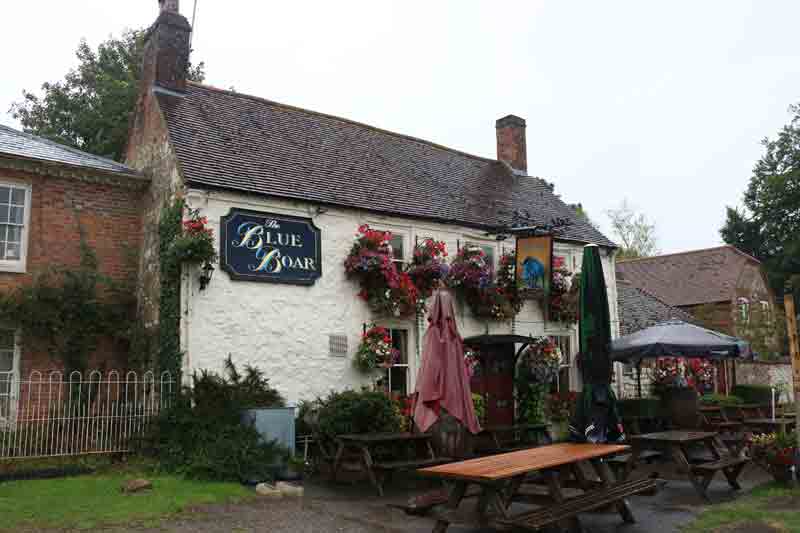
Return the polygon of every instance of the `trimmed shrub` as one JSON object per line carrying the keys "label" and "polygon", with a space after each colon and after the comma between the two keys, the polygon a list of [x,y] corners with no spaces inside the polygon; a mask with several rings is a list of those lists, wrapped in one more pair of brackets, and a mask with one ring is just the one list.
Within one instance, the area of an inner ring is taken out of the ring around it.
{"label": "trimmed shrub", "polygon": [[751,404],[770,404],[772,396],[771,387],[766,385],[736,385],[731,392],[733,396],[741,398],[744,403]]}
{"label": "trimmed shrub", "polygon": [[700,398],[701,403],[708,405],[723,406],[721,407],[730,406],[734,406],[745,403],[740,397],[731,395],[713,394],[705,395]]}
{"label": "trimmed shrub", "polygon": [[226,363],[226,375],[222,376],[212,372],[204,371],[193,376],[193,386],[184,388],[178,396],[173,406],[161,415],[155,426],[154,451],[160,464],[166,471],[183,474],[191,478],[238,481],[262,480],[270,478],[275,465],[286,452],[273,442],[265,442],[255,428],[242,422],[243,409],[258,407],[277,407],[285,405],[280,394],[270,386],[262,371],[247,365],[243,375],[238,372],[229,357]]}
{"label": "trimmed shrub", "polygon": [[316,435],[326,446],[331,447],[337,435],[388,432],[399,432],[402,427],[402,417],[395,403],[382,392],[345,390],[340,392],[332,392],[329,396],[317,400],[318,409],[316,415]]}

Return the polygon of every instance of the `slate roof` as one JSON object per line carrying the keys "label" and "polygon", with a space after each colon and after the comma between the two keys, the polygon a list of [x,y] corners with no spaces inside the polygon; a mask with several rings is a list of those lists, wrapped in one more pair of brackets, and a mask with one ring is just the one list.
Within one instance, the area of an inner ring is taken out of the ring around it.
{"label": "slate roof", "polygon": [[667,320],[676,319],[691,323],[697,322],[693,316],[682,310],[671,306],[654,296],[626,281],[617,279],[617,295],[620,326],[620,335],[626,335]]}
{"label": "slate roof", "polygon": [[0,124],[0,155],[6,155],[14,157],[53,163],[116,174],[131,176],[140,176],[137,171],[118,162],[91,154],[30,134],[22,132]]}
{"label": "slate roof", "polygon": [[757,260],[732,246],[722,246],[713,248],[632,260],[618,261],[616,266],[617,278],[626,281],[673,306],[681,306],[728,301],[735,297],[735,288],[746,262],[758,262]]}
{"label": "slate roof", "polygon": [[160,91],[158,96],[184,178],[189,185],[239,191],[367,210],[388,214],[457,223],[480,228],[510,224],[514,210],[527,210],[540,225],[558,217],[574,222],[558,236],[563,239],[614,246],[610,240],[576,215],[575,211],[558,198],[544,180],[515,173],[505,163],[464,153],[429,142],[344,119],[190,82],[184,96],[176,96]]}

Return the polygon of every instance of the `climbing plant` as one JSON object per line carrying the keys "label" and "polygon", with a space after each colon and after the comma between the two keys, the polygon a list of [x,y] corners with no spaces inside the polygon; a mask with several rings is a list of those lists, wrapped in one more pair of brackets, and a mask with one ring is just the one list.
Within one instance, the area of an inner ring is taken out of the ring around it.
{"label": "climbing plant", "polygon": [[162,209],[158,230],[159,242],[160,286],[158,336],[158,366],[161,371],[168,371],[177,376],[180,372],[182,353],[180,347],[180,289],[181,263],[175,260],[172,252],[174,243],[182,234],[182,220],[185,203],[183,199],[177,198]]}
{"label": "climbing plant", "polygon": [[80,227],[80,265],[73,268],[60,267],[47,269],[38,273],[31,284],[0,294],[0,322],[20,328],[26,345],[39,347],[61,361],[67,374],[74,371],[85,372],[88,368],[89,358],[96,348],[100,337],[106,335],[119,342],[131,343],[131,331],[130,324],[134,322],[135,300],[130,286],[112,279],[99,273],[96,255],[86,240]]}

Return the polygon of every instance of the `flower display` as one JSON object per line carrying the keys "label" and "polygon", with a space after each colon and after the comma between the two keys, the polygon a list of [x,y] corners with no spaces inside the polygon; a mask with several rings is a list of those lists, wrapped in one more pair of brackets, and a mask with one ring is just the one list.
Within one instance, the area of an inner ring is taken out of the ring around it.
{"label": "flower display", "polygon": [[798,456],[797,440],[795,433],[772,433],[751,436],[747,444],[749,455],[755,463],[771,473],[776,480],[786,482],[790,481],[792,476],[792,468]]}
{"label": "flower display", "polygon": [[579,287],[580,277],[563,267],[553,269],[550,288],[549,315],[550,320],[564,324],[569,325],[576,323],[578,319],[579,301]]}
{"label": "flower display", "polygon": [[417,303],[417,290],[412,280],[407,273],[399,271],[392,260],[390,244],[391,233],[371,229],[367,224],[359,227],[353,246],[344,263],[347,276],[358,280],[361,288],[359,295],[370,307],[373,311],[394,316],[408,316],[416,313]]}
{"label": "flower display", "polygon": [[537,337],[532,339],[533,342],[524,350],[518,362],[521,371],[520,374],[527,374],[536,381],[543,383],[548,383],[557,376],[562,359],[562,354],[560,349],[556,343],[549,337]]}
{"label": "flower display", "polygon": [[416,244],[413,254],[412,262],[408,274],[417,289],[419,301],[424,305],[424,301],[430,298],[442,279],[447,275],[449,268],[445,261],[447,254],[446,246],[444,242],[426,238],[422,243]]}
{"label": "flower display", "polygon": [[201,217],[198,209],[190,209],[186,208],[187,217],[182,223],[182,233],[174,239],[170,246],[170,254],[174,261],[181,263],[192,263],[197,264],[215,261],[218,257],[214,243],[213,230],[207,226],[208,222],[207,217]]}
{"label": "flower display", "polygon": [[480,360],[478,352],[470,348],[465,347],[464,354],[464,362],[469,376],[472,377],[479,371],[480,364]]}
{"label": "flower display", "polygon": [[514,273],[515,258],[513,253],[504,254],[501,260],[497,280],[494,280],[493,270],[486,260],[485,252],[477,247],[466,246],[459,251],[451,266],[446,282],[449,287],[468,305],[475,316],[495,320],[510,320],[522,309],[522,301],[518,295]]}
{"label": "flower display", "polygon": [[577,400],[577,393],[573,391],[551,393],[547,398],[545,407],[548,419],[555,421],[562,421],[569,420],[575,408]]}
{"label": "flower display", "polygon": [[400,354],[398,350],[393,347],[389,331],[385,328],[373,325],[362,334],[362,338],[353,361],[354,366],[361,372],[368,373],[382,367],[389,367],[399,359]]}

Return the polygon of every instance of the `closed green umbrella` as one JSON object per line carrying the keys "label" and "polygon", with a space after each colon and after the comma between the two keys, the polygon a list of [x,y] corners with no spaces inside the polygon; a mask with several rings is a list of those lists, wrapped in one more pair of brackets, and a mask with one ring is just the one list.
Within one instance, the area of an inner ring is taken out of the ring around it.
{"label": "closed green umbrella", "polygon": [[610,354],[611,336],[611,324],[605,279],[598,247],[594,245],[587,245],[584,249],[580,278],[579,313],[579,343],[580,349],[579,364],[583,380],[583,387],[581,398],[570,426],[572,440],[595,442],[619,441],[625,438],[617,407],[616,397],[611,387],[612,363]]}

